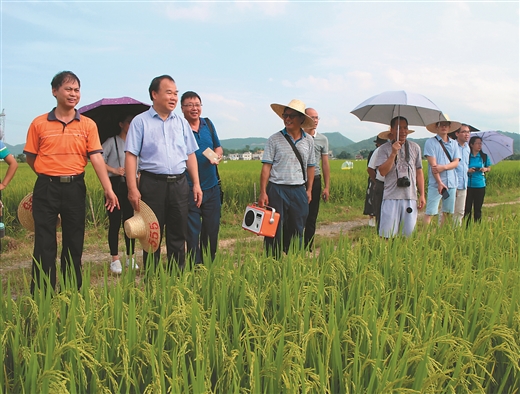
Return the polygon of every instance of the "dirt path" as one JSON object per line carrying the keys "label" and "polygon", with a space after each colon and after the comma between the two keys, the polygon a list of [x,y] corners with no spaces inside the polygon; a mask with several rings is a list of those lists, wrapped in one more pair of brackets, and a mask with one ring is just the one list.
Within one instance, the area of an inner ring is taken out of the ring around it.
{"label": "dirt path", "polygon": [[[0,255],[0,275],[4,279],[8,273],[21,269],[31,269],[30,251],[24,253],[16,252],[16,250],[10,250],[9,243],[15,241],[3,241],[4,249],[4,254]],[[354,220],[343,222],[336,222],[324,224],[318,224],[316,232],[317,235],[327,237],[333,237],[352,230],[359,227],[368,226],[368,217],[363,217]],[[100,245],[90,245],[85,248],[83,255],[83,261],[98,264],[108,263],[109,260],[105,244]],[[238,239],[226,239],[219,241],[219,248],[226,249],[232,249]],[[520,204],[520,198],[516,200],[504,203],[490,203],[484,204],[484,207],[492,207],[507,204]],[[422,220],[425,212],[420,212],[418,220]],[[162,246],[162,253],[166,254],[165,246]],[[255,235],[251,235],[251,239],[259,239]],[[138,256],[138,264],[142,257]],[[32,238],[30,241],[32,246]]]}

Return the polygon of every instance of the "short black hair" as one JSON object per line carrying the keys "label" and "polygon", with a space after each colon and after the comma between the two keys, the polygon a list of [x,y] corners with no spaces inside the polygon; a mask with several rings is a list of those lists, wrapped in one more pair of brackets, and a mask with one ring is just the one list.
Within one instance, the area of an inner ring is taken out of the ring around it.
{"label": "short black hair", "polygon": [[401,116],[397,116],[392,119],[390,123],[390,127],[392,127],[392,128],[396,126],[398,119],[407,121],[406,122],[407,127],[408,125],[408,120],[405,118]]}
{"label": "short black hair", "polygon": [[77,81],[79,88],[81,85],[79,78],[72,72],[70,71],[62,71],[55,75],[51,81],[51,85],[52,89],[59,89],[63,84],[64,83],[70,81],[74,82]]}
{"label": "short black hair", "polygon": [[175,83],[174,79],[171,76],[167,75],[162,75],[157,77],[156,77],[152,80],[150,85],[149,88],[149,92],[150,100],[154,101],[153,100],[152,92],[158,92],[159,90],[160,84],[163,79],[167,79],[174,83]]}
{"label": "short black hair", "polygon": [[196,92],[192,91],[188,91],[184,93],[181,98],[181,105],[183,104],[184,100],[192,98],[198,98],[201,104],[202,104],[202,101],[200,97]]}

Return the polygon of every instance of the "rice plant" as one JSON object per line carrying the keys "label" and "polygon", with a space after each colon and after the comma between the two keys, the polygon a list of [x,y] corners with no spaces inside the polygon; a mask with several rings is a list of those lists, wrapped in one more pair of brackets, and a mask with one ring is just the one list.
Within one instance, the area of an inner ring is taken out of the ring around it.
{"label": "rice plant", "polygon": [[0,392],[244,393],[518,393],[520,385],[520,224],[518,214],[506,206],[496,218],[472,225],[466,230],[433,226],[406,239],[381,240],[373,234],[354,242],[347,236],[321,242],[319,253],[312,254],[295,249],[277,261],[241,242],[228,254],[219,253],[212,264],[169,274],[160,266],[158,272],[139,275],[128,269],[116,281],[106,269],[101,284],[93,284],[89,263],[84,266],[84,283],[80,292],[71,290],[61,281],[58,294],[43,293],[32,299],[26,283],[25,295],[12,300],[9,280],[0,291],[0,357],[3,367],[0,376]]}

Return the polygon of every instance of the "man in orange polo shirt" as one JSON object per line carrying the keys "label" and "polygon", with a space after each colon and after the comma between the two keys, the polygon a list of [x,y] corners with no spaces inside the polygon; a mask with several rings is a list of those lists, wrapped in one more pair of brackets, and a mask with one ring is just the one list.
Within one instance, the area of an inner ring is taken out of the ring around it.
{"label": "man in orange polo shirt", "polygon": [[[35,287],[45,288],[46,278],[39,277],[41,272],[48,276],[53,290],[56,283],[56,258],[57,254],[56,225],[59,213],[61,217],[62,235],[61,269],[64,279],[71,280],[80,288],[82,283],[81,264],[85,227],[85,205],[86,189],[84,179],[84,172],[89,158],[104,189],[107,207],[111,212],[115,207],[119,208],[119,203],[113,191],[107,174],[96,124],[90,119],[79,114],[75,108],[80,99],[80,82],[78,77],[70,71],[64,71],[57,74],[51,82],[52,93],[58,103],[53,110],[34,119],[29,128],[24,152],[27,158],[27,162],[38,176],[34,186],[32,207],[35,226],[35,235],[32,274],[31,292],[34,293]],[[73,269],[76,276],[66,275]]]}

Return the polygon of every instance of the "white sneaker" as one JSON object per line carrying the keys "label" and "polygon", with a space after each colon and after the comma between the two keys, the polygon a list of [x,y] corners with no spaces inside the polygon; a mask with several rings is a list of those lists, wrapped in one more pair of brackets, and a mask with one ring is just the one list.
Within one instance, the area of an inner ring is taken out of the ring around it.
{"label": "white sneaker", "polygon": [[376,224],[375,217],[370,217],[368,223],[369,226],[371,227],[375,227]]}
{"label": "white sneaker", "polygon": [[120,260],[118,259],[119,260],[112,261],[110,264],[110,269],[113,273],[117,274],[121,274],[122,272],[122,266]]}
{"label": "white sneaker", "polygon": [[138,264],[136,262],[134,257],[130,258],[128,255],[126,261],[126,266],[136,270],[140,269],[139,268]]}

